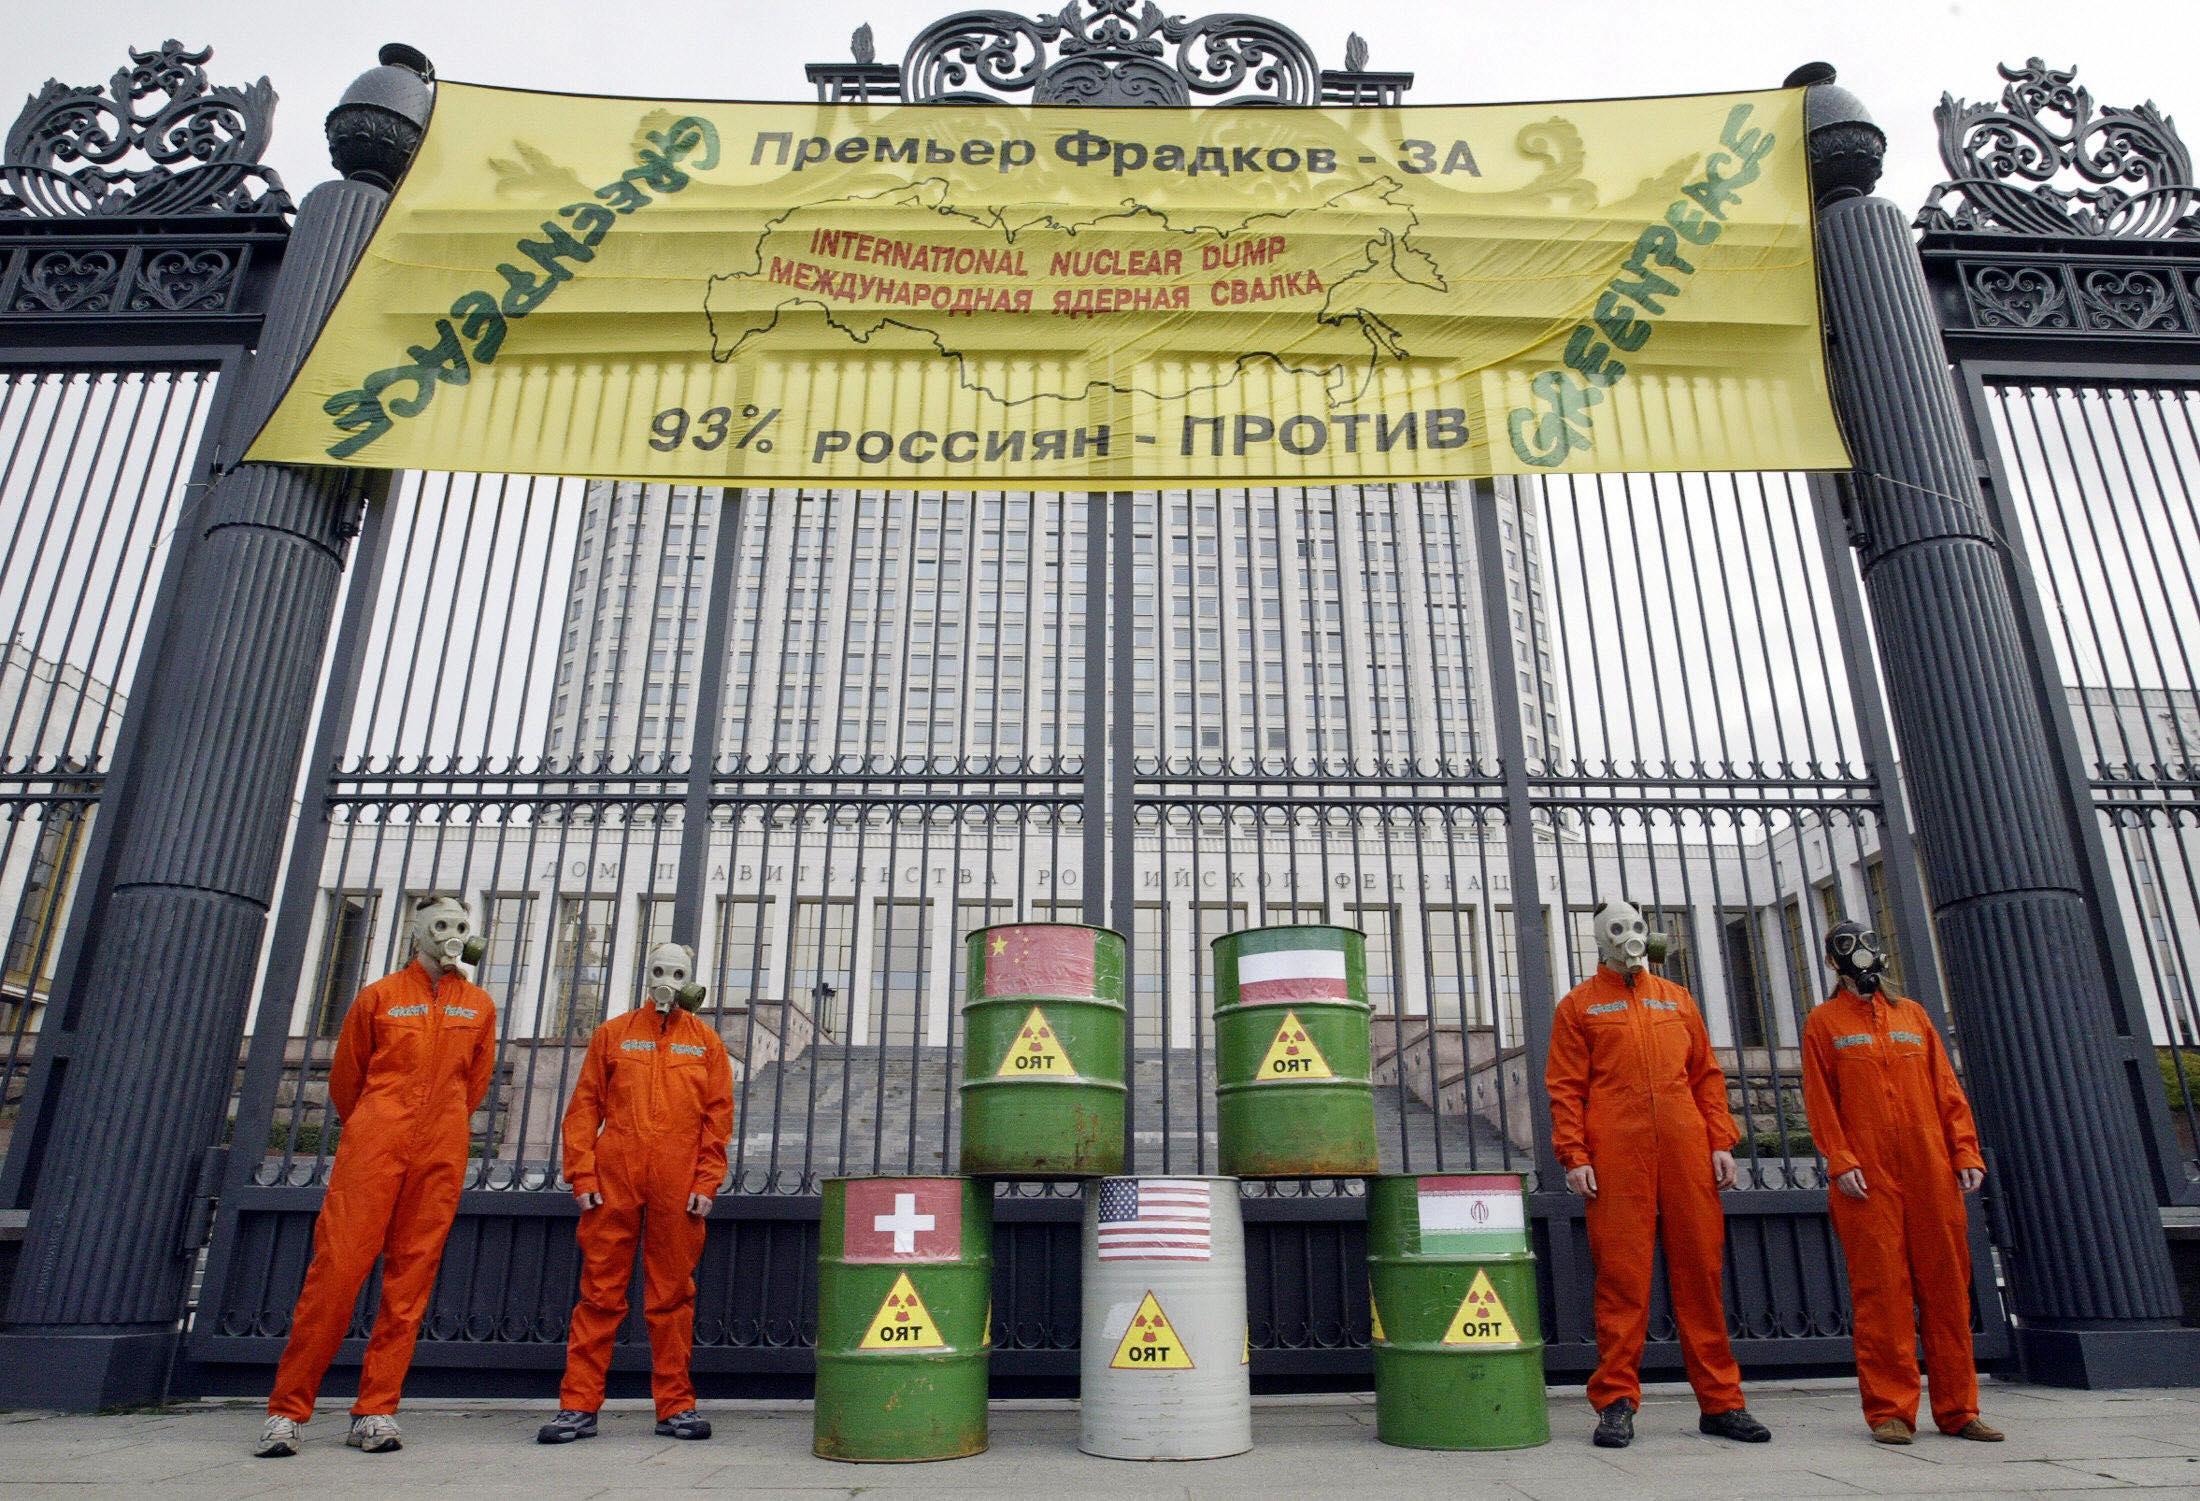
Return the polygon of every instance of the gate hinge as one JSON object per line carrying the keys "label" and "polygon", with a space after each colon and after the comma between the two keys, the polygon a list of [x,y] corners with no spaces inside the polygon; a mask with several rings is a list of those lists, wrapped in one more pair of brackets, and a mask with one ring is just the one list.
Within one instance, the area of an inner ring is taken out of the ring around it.
{"label": "gate hinge", "polygon": [[195,1254],[209,1242],[229,1148],[222,1145],[214,1145],[203,1149],[197,1177],[185,1223],[182,1248],[186,1254]]}

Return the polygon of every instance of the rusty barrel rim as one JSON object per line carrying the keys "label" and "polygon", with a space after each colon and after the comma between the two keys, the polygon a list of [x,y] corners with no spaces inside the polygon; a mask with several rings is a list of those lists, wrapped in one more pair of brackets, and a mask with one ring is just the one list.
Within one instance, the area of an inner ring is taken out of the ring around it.
{"label": "rusty barrel rim", "polygon": [[[990,1360],[992,1242],[991,1191],[986,1185],[964,1176],[865,1174],[823,1180],[818,1260],[819,1288],[813,1451],[822,1458],[855,1463],[909,1463],[957,1458],[985,1451],[989,1442],[987,1391]],[[890,1342],[899,1333],[927,1342],[903,1346]]]}

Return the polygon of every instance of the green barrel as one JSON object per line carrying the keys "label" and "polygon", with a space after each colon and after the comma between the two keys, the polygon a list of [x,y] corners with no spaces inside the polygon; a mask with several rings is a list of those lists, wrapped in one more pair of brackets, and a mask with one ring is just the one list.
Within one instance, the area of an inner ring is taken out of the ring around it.
{"label": "green barrel", "polygon": [[1501,1450],[1543,1445],[1550,1440],[1534,1255],[1528,1241],[1522,1178],[1517,1174],[1383,1176],[1369,1183],[1368,1234],[1379,1440],[1404,1447],[1453,1450]]}
{"label": "green barrel", "polygon": [[1025,923],[986,927],[967,935],[960,1166],[965,1174],[1019,1177],[1085,1177],[1121,1174],[1125,1157],[1125,939],[1114,931],[1073,924]]}
{"label": "green barrel", "polygon": [[987,1395],[990,1348],[991,1198],[985,1186],[968,1179],[862,1177],[826,1179],[820,1228],[819,1297],[814,1451],[823,1458],[863,1462],[909,1462],[955,1458],[983,1452],[988,1446]]}
{"label": "green barrel", "polygon": [[1371,1073],[1371,1016],[1367,993],[1364,934],[1332,925],[1261,928],[1228,934],[1213,941],[1220,1172],[1240,1177],[1355,1176],[1379,1172]]}

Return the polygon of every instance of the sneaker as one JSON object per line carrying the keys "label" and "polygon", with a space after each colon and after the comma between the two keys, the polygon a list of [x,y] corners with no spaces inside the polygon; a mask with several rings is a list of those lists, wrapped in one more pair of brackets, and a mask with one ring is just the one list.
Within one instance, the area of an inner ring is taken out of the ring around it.
{"label": "sneaker", "polygon": [[1599,1411],[1599,1422],[1593,1434],[1593,1444],[1598,1447],[1623,1448],[1630,1445],[1633,1437],[1633,1418],[1636,1408],[1632,1401],[1623,1398],[1615,1400]]}
{"label": "sneaker", "polygon": [[712,1425],[695,1409],[691,1408],[658,1421],[655,1426],[655,1434],[685,1440],[706,1440],[712,1437]]}
{"label": "sneaker", "polygon": [[564,1444],[595,1437],[598,1432],[597,1413],[590,1411],[561,1409],[552,1420],[538,1428],[537,1442],[543,1444]]}
{"label": "sneaker", "polygon": [[300,1436],[298,1422],[283,1416],[272,1415],[267,1418],[259,1441],[254,1450],[255,1458],[288,1457],[296,1454]]}
{"label": "sneaker", "polygon": [[394,1452],[402,1448],[402,1433],[394,1418],[385,1414],[366,1414],[353,1417],[346,1439],[346,1444],[367,1453]]}
{"label": "sneaker", "polygon": [[1961,1439],[1982,1442],[2003,1442],[2005,1436],[2001,1431],[1985,1423],[1981,1419],[1974,1417],[1962,1427],[1951,1432],[1949,1436]]}
{"label": "sneaker", "polygon": [[1871,1436],[1874,1442],[1886,1445],[1911,1445],[1914,1440],[1914,1429],[1911,1424],[1897,1417],[1891,1417],[1871,1426]]}
{"label": "sneaker", "polygon": [[1725,1412],[1702,1414],[1699,1419],[1699,1431],[1704,1434],[1746,1443],[1767,1443],[1771,1436],[1769,1430],[1751,1415],[1745,1407]]}

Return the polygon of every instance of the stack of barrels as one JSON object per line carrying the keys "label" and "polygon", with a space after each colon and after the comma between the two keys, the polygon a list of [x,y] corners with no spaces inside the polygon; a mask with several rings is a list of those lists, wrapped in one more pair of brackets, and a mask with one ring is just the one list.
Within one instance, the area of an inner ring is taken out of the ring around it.
{"label": "stack of barrels", "polygon": [[912,1461],[972,1455],[987,1446],[985,1387],[992,1340],[990,1179],[1085,1179],[1079,1448],[1106,1457],[1149,1460],[1215,1458],[1250,1449],[1250,1353],[1240,1179],[1366,1176],[1379,1438],[1428,1449],[1511,1448],[1548,1441],[1536,1290],[1519,1175],[1381,1176],[1374,1117],[1364,935],[1320,924],[1229,933],[1213,944],[1220,1176],[1125,1176],[1126,940],[1114,931],[1080,925],[1019,923],[982,929],[967,936],[961,1177],[829,1179],[821,1228],[816,1453],[837,1460]]}

